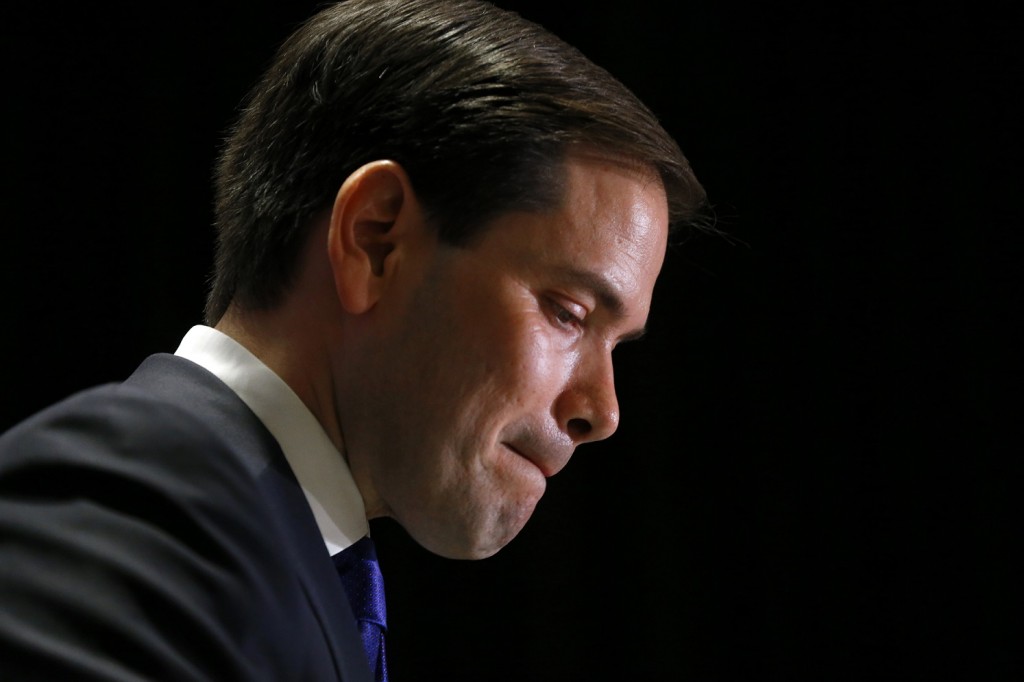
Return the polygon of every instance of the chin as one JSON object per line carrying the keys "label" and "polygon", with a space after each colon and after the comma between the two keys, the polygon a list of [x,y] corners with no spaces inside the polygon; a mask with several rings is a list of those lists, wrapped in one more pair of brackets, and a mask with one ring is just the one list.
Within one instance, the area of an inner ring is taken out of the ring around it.
{"label": "chin", "polygon": [[494,555],[509,543],[521,531],[521,526],[514,529],[504,529],[500,532],[496,531],[481,535],[475,534],[471,537],[448,537],[440,539],[423,541],[415,537],[418,543],[429,551],[445,558],[460,560],[475,560],[484,559]]}
{"label": "chin", "polygon": [[413,537],[423,548],[436,555],[444,558],[456,560],[475,560],[484,559],[494,555],[508,543],[488,544],[472,543],[465,541],[454,541],[450,540],[436,541],[422,541]]}
{"label": "chin", "polygon": [[481,538],[476,544],[464,546],[460,556],[452,557],[455,558],[473,560],[485,559],[494,555],[510,543],[520,531],[522,527],[518,527],[513,531],[506,529],[504,533],[500,536],[491,535],[485,538]]}
{"label": "chin", "polygon": [[521,531],[533,513],[538,498],[531,497],[528,501],[502,510],[492,524],[484,529],[480,529],[475,538],[475,542],[467,553],[469,558],[485,558],[493,555],[510,543]]}
{"label": "chin", "polygon": [[510,509],[506,509],[489,519],[487,523],[472,522],[467,525],[459,524],[450,524],[445,530],[449,531],[425,537],[413,535],[413,539],[430,552],[446,558],[464,560],[475,560],[487,558],[497,553],[517,536],[531,515],[536,502],[532,502],[527,505],[518,505]]}
{"label": "chin", "polygon": [[488,558],[494,555],[506,545],[502,544],[502,545],[491,547],[478,547],[470,550],[459,556],[455,556],[450,558],[464,560],[480,560]]}

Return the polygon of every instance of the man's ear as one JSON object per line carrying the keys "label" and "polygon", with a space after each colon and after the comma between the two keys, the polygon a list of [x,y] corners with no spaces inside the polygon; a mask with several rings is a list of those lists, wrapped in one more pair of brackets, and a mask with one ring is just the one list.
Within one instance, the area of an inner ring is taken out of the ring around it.
{"label": "man's ear", "polygon": [[402,167],[393,161],[379,160],[360,167],[345,180],[336,197],[331,214],[328,235],[328,253],[337,294],[344,309],[351,314],[360,314],[372,308],[379,298],[393,269],[390,263],[394,249],[410,228],[419,227],[421,213],[407,175]]}

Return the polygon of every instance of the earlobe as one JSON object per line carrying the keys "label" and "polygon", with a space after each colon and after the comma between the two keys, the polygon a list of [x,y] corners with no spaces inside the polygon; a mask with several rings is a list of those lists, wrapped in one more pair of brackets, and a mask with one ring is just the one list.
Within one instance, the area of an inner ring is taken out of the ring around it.
{"label": "earlobe", "polygon": [[395,248],[403,235],[403,219],[415,211],[416,200],[404,169],[395,162],[382,160],[366,164],[350,175],[339,190],[332,209],[328,234],[328,253],[336,291],[342,307],[351,314],[361,314],[373,308],[385,288]]}

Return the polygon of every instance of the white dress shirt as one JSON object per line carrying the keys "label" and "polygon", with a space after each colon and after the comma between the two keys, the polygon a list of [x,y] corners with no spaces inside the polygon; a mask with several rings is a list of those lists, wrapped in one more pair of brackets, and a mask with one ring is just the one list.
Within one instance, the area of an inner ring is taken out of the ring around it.
{"label": "white dress shirt", "polygon": [[278,442],[308,501],[328,551],[332,555],[350,546],[369,532],[363,500],[344,457],[332,443],[318,421],[296,394],[280,377],[243,346],[222,332],[206,326],[194,326],[184,337],[175,354],[198,364],[223,381],[252,410]]}

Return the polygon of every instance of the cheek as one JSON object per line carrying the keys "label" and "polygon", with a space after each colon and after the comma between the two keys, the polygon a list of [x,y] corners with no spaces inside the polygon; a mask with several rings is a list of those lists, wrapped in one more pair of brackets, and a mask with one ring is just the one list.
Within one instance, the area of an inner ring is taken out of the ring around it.
{"label": "cheek", "polygon": [[572,353],[546,319],[537,319],[541,316],[525,314],[518,317],[485,342],[484,350],[488,358],[489,373],[485,380],[487,390],[506,403],[524,408],[553,398],[552,392],[564,383],[571,370]]}

